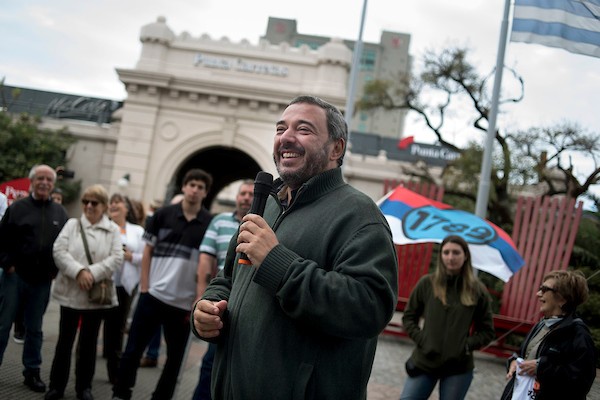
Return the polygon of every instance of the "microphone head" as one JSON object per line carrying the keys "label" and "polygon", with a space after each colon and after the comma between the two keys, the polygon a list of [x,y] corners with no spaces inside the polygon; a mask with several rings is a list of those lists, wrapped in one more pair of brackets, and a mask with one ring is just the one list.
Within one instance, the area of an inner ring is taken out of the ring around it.
{"label": "microphone head", "polygon": [[258,193],[268,195],[271,190],[273,182],[273,175],[269,173],[264,171],[260,171],[256,176],[255,181],[254,191],[255,195]]}

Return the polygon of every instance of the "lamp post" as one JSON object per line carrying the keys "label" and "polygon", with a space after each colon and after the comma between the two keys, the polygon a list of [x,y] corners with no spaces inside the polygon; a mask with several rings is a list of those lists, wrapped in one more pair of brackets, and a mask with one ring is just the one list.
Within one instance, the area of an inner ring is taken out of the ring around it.
{"label": "lamp post", "polygon": [[127,173],[125,175],[117,180],[117,187],[118,185],[120,191],[126,191],[130,183],[130,175],[131,174]]}

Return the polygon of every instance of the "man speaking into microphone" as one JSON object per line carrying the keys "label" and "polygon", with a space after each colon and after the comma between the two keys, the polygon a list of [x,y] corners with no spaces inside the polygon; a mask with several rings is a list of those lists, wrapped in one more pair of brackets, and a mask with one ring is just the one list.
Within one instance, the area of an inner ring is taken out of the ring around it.
{"label": "man speaking into microphone", "polygon": [[[224,268],[210,284],[192,311],[192,329],[195,335],[217,345],[212,377],[212,399],[366,399],[368,382],[374,358],[378,336],[392,317],[397,299],[397,261],[391,233],[384,217],[371,199],[344,182],[341,167],[347,143],[347,127],[342,114],[331,104],[313,96],[300,96],[291,101],[276,124],[273,154],[279,177],[275,182],[262,217],[257,214],[246,214],[235,239],[231,241]],[[239,262],[241,253],[246,253],[249,263]]]}

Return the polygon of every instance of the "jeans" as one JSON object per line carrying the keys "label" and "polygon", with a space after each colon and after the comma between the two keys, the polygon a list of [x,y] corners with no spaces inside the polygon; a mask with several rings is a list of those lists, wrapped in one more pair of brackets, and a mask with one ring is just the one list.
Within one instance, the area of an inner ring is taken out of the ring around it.
{"label": "jeans", "polygon": [[211,400],[211,380],[212,368],[216,350],[216,345],[212,343],[209,343],[207,351],[203,357],[201,366],[200,371],[200,376],[199,381],[193,395],[192,400]]}
{"label": "jeans", "polygon": [[[473,370],[460,374],[439,378],[440,383],[439,388],[440,393],[439,400],[461,400],[465,398],[473,378]],[[427,400],[433,391],[438,380],[438,377],[426,374],[423,374],[415,377],[407,377],[400,399],[401,400]]]}
{"label": "jeans", "polygon": [[23,280],[15,273],[8,273],[4,272],[0,281],[0,364],[2,363],[4,352],[7,346],[11,329],[21,302],[23,302],[23,320],[26,330],[22,356],[22,360],[24,367],[24,372],[40,369],[42,361],[41,351],[43,339],[43,317],[48,306],[51,285],[49,281],[33,283],[29,283]]}
{"label": "jeans", "polygon": [[160,326],[159,326],[148,345],[146,353],[146,357],[153,360],[158,360],[159,355],[160,351],[160,347],[162,334],[162,330]]}
{"label": "jeans", "polygon": [[167,358],[159,380],[152,396],[152,400],[165,400],[173,397],[179,373],[184,356],[190,332],[189,311],[177,308],[164,303],[147,293],[142,293],[139,298],[131,326],[126,347],[121,359],[116,383],[113,387],[113,396],[125,399],[130,399],[132,395],[132,389],[135,383],[140,360],[146,347],[156,332],[157,328],[162,325],[166,347]]}

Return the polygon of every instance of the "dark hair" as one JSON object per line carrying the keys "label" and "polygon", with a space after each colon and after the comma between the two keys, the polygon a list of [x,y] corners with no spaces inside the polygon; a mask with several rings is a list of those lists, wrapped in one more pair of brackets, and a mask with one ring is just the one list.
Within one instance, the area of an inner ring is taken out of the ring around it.
{"label": "dark hair", "polygon": [[543,281],[544,282],[549,279],[554,279],[555,281],[554,288],[559,295],[567,302],[562,306],[562,310],[567,314],[574,313],[577,307],[587,301],[589,294],[589,290],[586,279],[581,271],[561,270],[551,271],[544,276]]}
{"label": "dark hair", "polygon": [[348,135],[348,129],[343,114],[333,105],[315,96],[303,95],[295,98],[288,104],[288,106],[299,103],[305,103],[315,105],[323,109],[326,114],[326,120],[329,137],[331,141],[335,141],[341,139],[344,141],[343,151],[338,161],[338,166],[342,166],[344,156],[346,151]]}
{"label": "dark hair", "polygon": [[121,202],[125,204],[127,209],[126,220],[127,222],[135,224],[139,224],[139,220],[136,216],[136,211],[133,206],[132,203],[128,197],[123,195],[119,193],[115,193],[110,197],[109,204],[113,202],[113,201],[117,202]]}
{"label": "dark hair", "polygon": [[203,170],[195,168],[190,170],[185,174],[182,182],[182,186],[185,186],[189,181],[196,180],[203,181],[206,186],[206,191],[209,192],[212,185],[213,180],[211,175]]}

